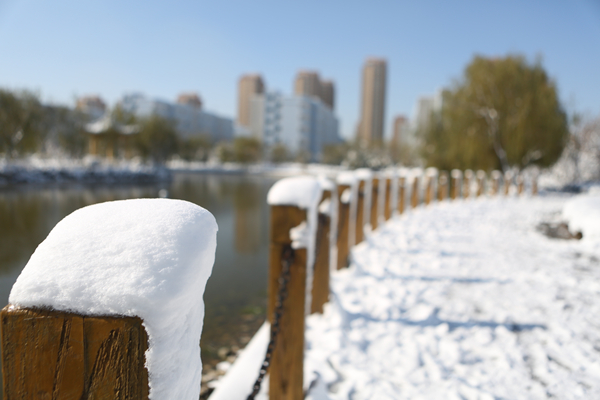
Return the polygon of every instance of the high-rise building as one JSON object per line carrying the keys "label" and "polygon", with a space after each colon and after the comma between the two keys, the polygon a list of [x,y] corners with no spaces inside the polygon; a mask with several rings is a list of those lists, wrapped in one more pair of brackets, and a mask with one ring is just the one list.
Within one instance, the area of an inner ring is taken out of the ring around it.
{"label": "high-rise building", "polygon": [[284,145],[292,154],[306,154],[310,157],[310,161],[319,161],[322,156],[323,148],[328,145],[340,143],[342,140],[339,135],[339,123],[332,110],[317,97],[304,95],[300,96],[285,96],[276,92],[267,92],[262,95],[254,96],[252,100],[251,134],[261,141],[267,148],[280,144]]}
{"label": "high-rise building", "polygon": [[253,96],[264,93],[264,83],[262,77],[258,74],[248,74],[241,77],[238,84],[238,116],[237,121],[239,125],[249,128],[250,126],[250,106]]}
{"label": "high-rise building", "polygon": [[373,143],[379,143],[383,142],[385,109],[386,85],[387,63],[385,59],[372,58],[368,58],[363,69],[362,84],[362,94],[361,117],[358,132],[360,142],[364,145],[369,145]]}
{"label": "high-rise building", "polygon": [[202,106],[202,102],[198,94],[196,93],[191,92],[189,93],[182,93],[178,96],[177,101],[178,104],[184,104],[197,108],[201,108]]}
{"label": "high-rise building", "polygon": [[321,98],[321,83],[320,78],[318,72],[302,70],[297,73],[294,86],[294,94],[298,96],[310,96],[314,97]]}
{"label": "high-rise building", "polygon": [[335,96],[335,90],[333,81],[329,80],[325,81],[321,81],[321,98],[325,105],[329,106],[330,109],[334,110]]}
{"label": "high-rise building", "polygon": [[393,128],[392,145],[396,145],[407,139],[408,121],[406,117],[402,115],[395,116]]}
{"label": "high-rise building", "polygon": [[294,94],[298,96],[306,96],[318,98],[328,107],[333,110],[334,102],[334,85],[332,80],[322,81],[317,71],[312,71],[302,70],[297,73],[294,85]]}

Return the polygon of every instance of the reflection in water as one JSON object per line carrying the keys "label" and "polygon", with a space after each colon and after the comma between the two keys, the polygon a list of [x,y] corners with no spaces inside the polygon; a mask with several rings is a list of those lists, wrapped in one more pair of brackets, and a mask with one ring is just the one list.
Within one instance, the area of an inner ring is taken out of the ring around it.
{"label": "reflection in water", "polygon": [[274,180],[267,178],[236,176],[188,174],[175,174],[170,184],[137,186],[111,186],[97,187],[81,186],[25,187],[0,190],[0,302],[7,303],[10,290],[20,272],[37,246],[60,220],[78,208],[101,202],[132,198],[152,198],[162,196],[190,201],[205,208],[213,213],[219,226],[215,265],[205,293],[206,314],[202,342],[204,363],[214,364],[219,347],[235,345],[241,336],[251,336],[263,320],[266,298],[268,232],[266,194]]}
{"label": "reflection in water", "polygon": [[238,253],[243,253],[254,254],[260,249],[261,243],[261,237],[258,233],[260,232],[262,216],[260,213],[260,205],[265,199],[261,197],[261,193],[258,187],[250,182],[245,182],[236,188],[235,203],[235,248]]}

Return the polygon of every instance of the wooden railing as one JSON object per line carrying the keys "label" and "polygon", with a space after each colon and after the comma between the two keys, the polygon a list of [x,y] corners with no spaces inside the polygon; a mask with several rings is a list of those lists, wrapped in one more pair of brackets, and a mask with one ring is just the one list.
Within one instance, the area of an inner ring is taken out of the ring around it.
{"label": "wooden railing", "polygon": [[[537,194],[537,183],[535,179],[527,181],[520,175],[502,174],[497,171],[490,173],[454,170],[450,172],[404,170],[400,169],[381,172],[361,171],[327,180],[312,178],[322,189],[317,207],[280,203],[271,205],[268,295],[268,318],[271,323],[277,305],[283,254],[294,245],[290,232],[303,224],[316,223],[312,244],[294,248],[287,291],[270,368],[269,394],[272,400],[303,400],[303,364],[305,319],[307,313],[322,313],[329,296],[330,272],[347,267],[351,257],[351,248],[392,217],[405,213],[409,204],[412,209],[437,202],[482,196],[515,195]],[[4,398],[83,398],[146,399],[148,395],[148,375],[145,368],[144,353],[147,348],[147,335],[140,319],[135,317],[96,316],[92,317],[48,310],[20,309],[8,306],[2,310],[2,370],[4,378]]]}

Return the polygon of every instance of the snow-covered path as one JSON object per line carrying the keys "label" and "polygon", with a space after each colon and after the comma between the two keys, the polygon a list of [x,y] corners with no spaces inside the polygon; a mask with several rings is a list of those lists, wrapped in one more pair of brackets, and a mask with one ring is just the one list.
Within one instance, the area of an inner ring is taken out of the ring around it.
{"label": "snow-covered path", "polygon": [[390,221],[355,249],[352,266],[333,275],[331,300],[323,315],[310,316],[307,323],[306,379],[313,382],[312,398],[341,399],[491,399],[600,398],[600,251],[584,241],[549,239],[538,232],[535,227],[542,221],[556,220],[567,198],[562,197],[484,199],[450,202],[416,210]]}

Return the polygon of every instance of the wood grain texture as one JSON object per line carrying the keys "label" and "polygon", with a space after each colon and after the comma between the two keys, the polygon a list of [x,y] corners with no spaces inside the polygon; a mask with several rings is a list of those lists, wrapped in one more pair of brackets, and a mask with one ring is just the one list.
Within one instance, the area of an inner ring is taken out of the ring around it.
{"label": "wood grain texture", "polygon": [[4,380],[4,400],[19,399],[85,400],[100,399],[148,399],[148,379],[144,354],[147,348],[147,335],[140,318],[107,316],[91,317],[51,310],[16,308],[6,306],[0,314],[2,325],[2,369]]}
{"label": "wood grain texture", "polygon": [[324,304],[328,302],[329,298],[329,289],[330,267],[329,269],[330,225],[331,219],[329,215],[323,214],[319,214],[318,220],[316,252],[313,279],[312,296],[311,313],[322,313]]}
{"label": "wood grain texture", "polygon": [[338,188],[337,200],[338,204],[337,249],[337,270],[342,269],[348,265],[349,245],[349,228],[350,208],[350,204],[341,202],[341,197],[344,191],[350,189],[350,185],[339,185]]}
{"label": "wood grain texture", "polygon": [[[280,330],[269,370],[269,396],[271,400],[303,400],[303,371],[306,283],[306,268],[307,256],[306,249],[295,249],[294,254],[294,260],[291,266],[290,279],[287,286],[288,290],[288,296],[283,305],[283,314],[280,321]],[[283,250],[291,245],[289,230],[306,220],[307,215],[306,211],[293,206],[271,206],[270,239],[269,276],[268,289],[269,296],[267,314],[268,318],[272,322],[279,285],[279,278],[282,267],[281,261]]]}

